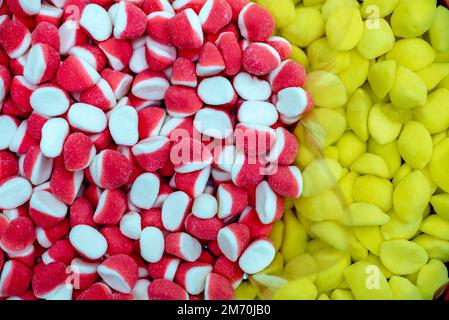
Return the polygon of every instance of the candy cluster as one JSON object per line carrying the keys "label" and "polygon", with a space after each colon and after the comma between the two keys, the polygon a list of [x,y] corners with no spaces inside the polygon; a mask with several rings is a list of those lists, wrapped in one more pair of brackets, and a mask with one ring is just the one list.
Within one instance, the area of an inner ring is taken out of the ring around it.
{"label": "candy cluster", "polygon": [[439,288],[448,282],[448,272],[445,263],[449,262],[449,138],[449,10],[433,0],[329,0],[279,1],[260,0],[256,1],[272,12],[280,29],[278,33],[293,44],[293,57],[307,68],[308,76],[305,86],[317,105],[298,125],[294,132],[300,143],[296,164],[303,170],[304,188],[302,198],[288,203],[283,220],[275,223],[271,237],[279,251],[273,263],[262,274],[254,276],[237,290],[237,297],[251,298],[256,295],[284,299],[432,299]]}
{"label": "candy cluster", "polygon": [[247,0],[139,0],[127,1],[99,0],[6,0],[0,8],[0,97],[2,107],[0,117],[0,230],[0,298],[23,299],[229,299],[246,275],[260,272],[271,263],[276,250],[268,237],[273,223],[282,217],[285,197],[298,198],[302,191],[302,174],[293,164],[299,148],[296,139],[286,128],[296,123],[312,106],[312,101],[303,88],[306,77],[304,67],[289,58],[292,46],[282,38],[273,36],[276,21],[266,9]]}

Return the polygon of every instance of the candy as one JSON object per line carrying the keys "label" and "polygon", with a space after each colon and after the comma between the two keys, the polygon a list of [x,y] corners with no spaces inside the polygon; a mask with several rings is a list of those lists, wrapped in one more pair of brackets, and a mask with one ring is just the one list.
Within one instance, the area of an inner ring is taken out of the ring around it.
{"label": "candy", "polygon": [[362,18],[358,9],[347,7],[340,7],[332,12],[326,22],[326,26],[325,28],[327,37],[331,47],[341,51],[349,50],[355,47],[360,40],[364,31]]}
{"label": "candy", "polygon": [[230,300],[234,297],[232,287],[228,279],[218,274],[214,273],[210,273],[206,278],[205,287],[205,300]]}
{"label": "candy", "polygon": [[442,30],[446,29],[449,22],[449,18],[448,11],[441,6],[436,7],[436,15],[435,20],[433,24],[429,30],[429,34],[430,42],[434,48],[438,51],[445,51],[449,49],[449,43],[447,39],[441,36],[442,34]]}
{"label": "candy", "polygon": [[26,62],[23,73],[26,80],[30,83],[36,85],[47,81],[51,79],[55,76],[59,66],[60,62],[60,58],[58,52],[54,48],[42,43],[38,43],[40,44],[33,45],[28,54]]}
{"label": "candy", "polygon": [[378,62],[370,67],[368,75],[368,80],[374,93],[380,98],[384,98],[390,91],[393,87],[395,79],[397,65],[394,60],[387,60]]}
{"label": "candy", "polygon": [[258,272],[262,270],[270,264],[274,258],[275,254],[274,248],[272,244],[269,240],[265,238],[260,239],[256,240],[249,245],[242,254],[239,260],[239,265],[241,269],[245,272],[249,274],[253,274]]}
{"label": "candy", "polygon": [[56,85],[41,85],[33,91],[30,97],[30,103],[33,110],[43,116],[52,117],[59,116],[65,113],[69,108],[70,104],[70,100],[68,94],[63,89]]}
{"label": "candy", "polygon": [[[416,169],[423,169],[431,160],[433,151],[430,134],[428,132],[422,124],[418,122],[408,122],[404,127],[400,136],[398,140],[398,145],[399,151],[403,159],[412,167]],[[410,144],[411,140],[414,143]],[[416,146],[419,149],[415,149]]]}
{"label": "candy", "polygon": [[316,106],[328,108],[337,108],[343,106],[347,101],[347,97],[346,90],[343,84],[340,79],[336,76],[330,73],[322,71],[316,71],[308,74],[305,86],[306,90],[308,91],[315,102]]}
{"label": "candy", "polygon": [[[435,19],[436,9],[435,1],[431,0],[419,0],[410,5],[406,5],[400,2],[394,11],[391,17],[391,23],[394,34],[399,37],[410,38],[417,37],[421,35],[425,32],[430,29]],[[421,14],[416,15],[417,11]]]}
{"label": "candy", "polygon": [[29,47],[31,43],[31,35],[29,31],[20,21],[16,20],[8,20],[0,25],[0,44],[5,51],[11,59],[18,58],[26,52]]}
{"label": "candy", "polygon": [[257,42],[261,42],[266,41],[269,37],[273,33],[275,25],[274,19],[267,10],[262,7],[258,5],[253,3],[249,3],[241,10],[239,15],[238,22],[239,27],[243,37],[251,41]]}
{"label": "candy", "polygon": [[200,20],[197,14],[193,10],[189,8],[176,14],[169,22],[169,29],[170,35],[173,45],[180,49],[198,49],[202,46],[204,39],[203,33]]}
{"label": "candy", "polygon": [[166,253],[173,255],[181,259],[185,260],[189,262],[194,262],[200,257],[201,253],[201,245],[199,241],[186,233],[183,232],[169,233],[165,239],[165,247]]}
{"label": "candy", "polygon": [[91,260],[95,260],[103,256],[107,249],[107,244],[106,240],[102,234],[95,229],[89,226],[85,225],[77,225],[72,228],[70,232],[69,237],[70,242],[75,249],[82,255]]}
{"label": "candy", "polygon": [[[378,267],[372,264],[365,262],[358,262],[345,269],[344,276],[350,287],[355,298],[358,299],[383,300],[392,298],[392,291],[384,275],[380,271]],[[376,271],[377,279],[376,290],[369,289],[372,287],[369,276],[375,273]]]}
{"label": "candy", "polygon": [[441,261],[436,260],[432,259],[420,270],[417,276],[416,284],[420,290],[422,294],[424,299],[431,299],[434,297],[434,293],[444,284],[446,283],[448,278],[447,269]]}
{"label": "candy", "polygon": [[100,76],[92,66],[82,59],[78,58],[74,56],[70,56],[62,63],[58,70],[57,75],[57,81],[61,87],[70,92],[80,92],[88,89],[100,80]]}
{"label": "candy", "polygon": [[383,264],[389,269],[395,273],[400,275],[403,274],[411,274],[418,271],[423,266],[427,263],[428,257],[424,249],[420,247],[415,243],[404,240],[391,240],[383,242],[380,249],[380,257]]}
{"label": "candy", "polygon": [[365,24],[365,29],[361,39],[357,45],[357,49],[362,56],[366,59],[373,59],[379,57],[388,52],[393,48],[395,40],[393,32],[390,26],[385,19],[381,18],[378,21],[378,27],[374,28],[370,27],[368,28]]}
{"label": "candy", "polygon": [[19,295],[25,292],[29,286],[31,282],[32,275],[32,271],[28,267],[22,263],[14,260],[10,260],[5,262],[0,278],[0,296],[12,296]]}
{"label": "candy", "polygon": [[249,45],[243,53],[243,58],[242,63],[245,70],[249,73],[253,75],[260,76],[267,75],[278,67],[281,62],[279,54],[274,48],[267,44],[258,42],[256,42]]}
{"label": "candy", "polygon": [[159,279],[152,282],[148,287],[148,297],[152,300],[188,300],[189,297],[187,292],[180,286],[169,280]]}
{"label": "candy", "polygon": [[386,59],[395,60],[399,66],[400,65],[414,71],[421,69],[427,66],[435,60],[436,54],[435,50],[425,41],[421,39],[402,39],[404,40],[397,41],[391,51],[386,55]]}

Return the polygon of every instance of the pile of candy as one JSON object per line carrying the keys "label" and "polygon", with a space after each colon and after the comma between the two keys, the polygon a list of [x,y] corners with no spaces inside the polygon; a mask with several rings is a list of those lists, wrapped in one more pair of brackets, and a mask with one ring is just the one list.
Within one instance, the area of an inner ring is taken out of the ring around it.
{"label": "pile of candy", "polygon": [[243,278],[262,271],[273,261],[276,249],[268,237],[274,222],[282,218],[285,197],[298,198],[302,191],[302,174],[294,164],[298,149],[297,139],[286,128],[297,123],[301,116],[312,108],[312,101],[303,88],[306,76],[304,67],[289,58],[291,46],[284,38],[272,37],[276,21],[266,9],[247,0],[144,0],[122,1],[100,0],[5,0],[0,9],[0,157],[0,286],[0,298],[16,299],[231,299]]}
{"label": "pile of candy", "polygon": [[301,199],[287,202],[284,220],[275,223],[271,237],[280,249],[273,263],[262,274],[254,276],[237,290],[238,298],[269,297],[287,299],[432,299],[436,291],[449,280],[445,264],[449,261],[449,11],[434,0],[304,0],[295,7],[299,0],[258,0],[260,4],[272,12],[280,28],[279,33],[293,44],[293,58],[305,66],[308,72],[306,87],[317,107],[300,122],[295,131],[300,146],[296,164],[303,170],[304,188]]}

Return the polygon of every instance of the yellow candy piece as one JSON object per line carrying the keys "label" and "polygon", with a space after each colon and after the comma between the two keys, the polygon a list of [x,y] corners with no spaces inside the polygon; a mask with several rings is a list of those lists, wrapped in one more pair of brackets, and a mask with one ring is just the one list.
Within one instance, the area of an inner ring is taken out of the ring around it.
{"label": "yellow candy piece", "polygon": [[422,300],[422,296],[420,291],[417,286],[416,286],[406,278],[398,276],[394,276],[389,280],[389,284],[392,291],[393,296],[393,300]]}
{"label": "yellow candy piece", "polygon": [[[345,117],[338,112],[334,110],[323,108],[315,108],[312,112],[308,113],[304,118],[302,123],[304,127],[313,137],[316,141],[318,145],[323,148],[332,144],[336,142],[341,136],[344,132],[346,128],[347,123]],[[296,129],[295,134],[296,136]]]}
{"label": "yellow candy piece", "polygon": [[388,168],[389,174],[388,178],[391,178],[397,171],[400,168],[402,160],[397,146],[397,142],[393,141],[384,145],[377,143],[374,139],[370,139],[368,143],[368,152],[375,154],[383,158]]}
{"label": "yellow candy piece", "polygon": [[269,236],[269,238],[273,243],[274,249],[275,247],[276,252],[280,250],[283,241],[284,231],[284,222],[281,220],[277,220],[273,225],[272,231],[271,232]]}
{"label": "yellow candy piece", "polygon": [[393,178],[393,185],[395,186],[404,178],[410,174],[414,170],[406,163],[404,163],[397,171],[394,177]]}
{"label": "yellow candy piece", "polygon": [[391,17],[391,23],[394,34],[398,37],[407,38],[412,38],[420,36],[430,29],[435,20],[436,12],[436,0],[415,0],[413,1],[400,1],[400,2],[394,11]]}
{"label": "yellow candy piece", "polygon": [[398,183],[393,192],[393,203],[396,214],[402,219],[409,222],[417,219],[428,205],[432,192],[426,177],[421,171],[414,171]]}
{"label": "yellow candy piece", "polygon": [[409,221],[405,221],[401,219],[395,212],[390,212],[389,215],[390,219],[388,223],[380,227],[381,233],[385,240],[398,240],[402,239],[407,240],[412,239],[416,235],[419,230],[422,220],[422,216],[418,216],[413,220]]}
{"label": "yellow candy piece", "polygon": [[447,108],[447,101],[449,101],[449,89],[443,89],[438,89],[431,93],[428,97],[427,103],[423,106],[415,110],[415,114],[416,120],[422,123],[432,135],[433,134],[440,132],[449,128],[449,108]]}
{"label": "yellow candy piece", "polygon": [[309,70],[309,60],[305,52],[301,49],[294,45],[291,45],[292,49],[292,52],[289,58],[297,62],[303,66],[306,70]]}
{"label": "yellow candy piece", "polygon": [[365,23],[365,29],[361,39],[357,46],[357,49],[362,56],[366,59],[370,60],[379,57],[388,52],[393,48],[395,42],[395,38],[392,30],[390,26],[386,20],[382,18],[369,21]]}
{"label": "yellow candy piece", "polygon": [[284,237],[282,245],[280,251],[283,256],[285,261],[287,262],[300,254],[304,252],[307,244],[307,235],[305,230],[292,211],[286,211],[284,214]]}
{"label": "yellow candy piece", "polygon": [[327,243],[335,248],[339,250],[344,251],[348,250],[350,242],[349,236],[347,230],[343,226],[336,222],[332,221],[324,221],[322,222],[318,222],[311,226],[310,231],[314,238],[317,238]]}
{"label": "yellow candy piece", "polygon": [[444,79],[449,75],[449,63],[433,63],[426,67],[415,72],[421,79],[425,84],[428,91],[432,90]]}
{"label": "yellow candy piece", "polygon": [[422,106],[427,103],[427,89],[423,81],[411,70],[401,66],[398,66],[396,73],[396,77],[392,88],[389,94],[391,101],[396,107],[401,108],[411,109]]}
{"label": "yellow candy piece", "polygon": [[357,159],[353,163],[350,168],[350,170],[358,173],[362,175],[370,175],[377,176],[383,178],[389,178],[389,172],[388,167],[386,163],[383,158],[375,154],[369,153],[365,153]]}
{"label": "yellow candy piece", "polygon": [[435,60],[436,54],[435,50],[429,45],[429,43],[419,38],[415,38],[411,39],[404,39],[397,41],[391,51],[386,54],[386,59],[396,60],[397,64],[413,71],[421,69],[428,66]]}
{"label": "yellow candy piece", "polygon": [[316,106],[320,107],[329,108],[338,108],[346,104],[347,100],[346,88],[340,79],[335,75],[329,72],[323,71],[314,71],[309,73],[306,81],[305,87],[308,92],[312,97]]}
{"label": "yellow candy piece", "polygon": [[364,89],[357,89],[352,95],[349,100],[346,107],[347,115],[346,114],[348,124],[349,126],[359,138],[362,141],[367,141],[369,137],[368,128],[368,119],[370,111],[372,106],[370,97]]}
{"label": "yellow candy piece", "polygon": [[348,205],[354,202],[353,199],[353,187],[356,180],[359,176],[356,172],[350,172],[347,174],[339,181],[338,186],[341,193],[344,201],[344,205]]}
{"label": "yellow candy piece", "polygon": [[[386,279],[390,279],[393,275],[394,274],[390,271],[383,265],[378,256],[370,253],[366,259],[365,260],[366,263],[372,264],[378,267],[381,272],[385,277]],[[379,245],[379,249],[380,251],[380,247]]]}
{"label": "yellow candy piece", "polygon": [[325,242],[317,239],[313,239],[313,240],[308,241],[306,249],[306,253],[313,254],[323,249],[331,247]]}
{"label": "yellow candy piece", "polygon": [[291,260],[285,265],[284,270],[283,277],[289,280],[292,280],[302,278],[307,278],[314,282],[316,277],[317,270],[317,264],[311,254],[305,253],[298,256]]}
{"label": "yellow candy piece", "polygon": [[425,233],[440,239],[449,241],[449,221],[444,219],[437,215],[431,215],[424,220],[421,225],[420,230]]}
{"label": "yellow candy piece", "polygon": [[432,159],[429,165],[429,170],[433,180],[440,188],[449,193],[449,138],[447,138],[435,146],[433,153]]}
{"label": "yellow candy piece", "polygon": [[353,193],[354,201],[359,202],[366,202],[371,203],[377,206],[384,212],[389,212],[392,207],[393,186],[391,182],[386,179],[368,175],[357,178],[354,184]]}
{"label": "yellow candy piece", "polygon": [[323,293],[322,293],[318,296],[317,300],[330,300],[329,296],[327,294]]}
{"label": "yellow candy piece", "polygon": [[382,98],[386,97],[392,88],[393,87],[396,75],[397,63],[393,60],[384,60],[371,65],[369,72],[367,77],[373,91],[377,97]]}
{"label": "yellow candy piece", "polygon": [[312,197],[323,193],[329,190],[334,187],[343,175],[342,167],[337,161],[325,158],[320,158],[311,162],[305,169],[302,174],[304,183],[304,187],[303,189],[302,196],[307,197]]}
{"label": "yellow candy piece", "polygon": [[397,275],[405,275],[417,272],[428,262],[428,256],[425,250],[414,242],[403,240],[390,240],[382,243],[380,249],[380,258],[385,267]]}
{"label": "yellow candy piece", "polygon": [[442,6],[438,6],[436,10],[436,15],[435,20],[432,26],[429,31],[430,42],[435,49],[440,52],[444,51],[449,50],[449,38],[447,34],[447,30],[449,30],[449,10]]}
{"label": "yellow candy piece", "polygon": [[435,146],[441,142],[446,138],[447,138],[447,133],[448,132],[444,131],[437,134],[432,135],[432,140],[433,146]]}
{"label": "yellow candy piece", "polygon": [[340,164],[344,167],[348,168],[356,159],[366,152],[367,148],[366,144],[362,141],[352,132],[346,132],[339,140],[336,144],[337,149],[338,147],[339,160]]}
{"label": "yellow candy piece", "polygon": [[275,256],[273,260],[270,265],[260,272],[259,274],[264,274],[268,275],[279,276],[283,273],[284,265],[284,259],[282,255],[278,252]]}
{"label": "yellow candy piece", "polygon": [[369,67],[369,61],[361,56],[357,50],[354,49],[350,51],[350,66],[339,74],[339,76],[346,88],[348,95],[350,95],[366,81],[368,75]]}
{"label": "yellow candy piece", "polygon": [[350,287],[354,296],[358,300],[390,300],[392,297],[392,292],[388,283],[385,277],[377,266],[366,262],[356,262],[345,269],[344,276]]}
{"label": "yellow candy piece", "polygon": [[430,202],[431,203],[434,210],[438,215],[444,219],[449,220],[449,194],[447,193],[440,193],[442,194],[438,194],[431,197]]}
{"label": "yellow candy piece", "polygon": [[[357,238],[363,246],[367,248],[371,252],[376,255],[379,255],[380,249],[381,244],[384,240],[378,226],[370,226],[366,227],[358,227],[354,228],[354,232]],[[388,219],[389,221],[389,216]]]}
{"label": "yellow candy piece", "polygon": [[424,175],[426,178],[428,184],[431,191],[430,194],[434,194],[437,191],[438,187],[434,182],[431,175],[429,170],[428,167],[426,167],[420,170]]}
{"label": "yellow candy piece", "polygon": [[448,271],[445,265],[441,261],[433,259],[418,272],[416,283],[422,294],[423,298],[427,300],[431,300],[438,289],[439,289],[448,282]]}
{"label": "yellow candy piece", "polygon": [[321,11],[324,19],[327,20],[328,18],[332,13],[333,12],[339,8],[343,7],[358,8],[359,6],[358,2],[353,0],[326,0],[322,7],[321,6]]}
{"label": "yellow candy piece", "polygon": [[295,6],[291,0],[278,0],[274,2],[270,0],[257,0],[257,3],[266,8],[273,16],[275,20],[277,28],[282,28],[291,24],[295,22]]}
{"label": "yellow candy piece", "polygon": [[326,220],[337,220],[343,215],[343,211],[342,202],[340,198],[334,191],[330,190],[320,195],[314,197],[308,198],[304,197],[300,197],[295,204],[298,212],[303,216],[310,220],[318,222]]}
{"label": "yellow candy piece", "polygon": [[398,140],[398,146],[399,152],[407,164],[416,169],[422,169],[432,160],[433,146],[432,139],[430,134],[427,130],[424,125],[416,121],[411,121],[405,124]]}
{"label": "yellow candy piece", "polygon": [[361,13],[364,18],[372,18],[385,17],[391,14],[398,4],[400,0],[364,0],[361,9]]}
{"label": "yellow candy piece", "polygon": [[370,203],[357,202],[350,205],[348,209],[340,220],[341,223],[348,226],[353,226],[357,227],[370,226],[382,225],[388,223],[389,217],[376,206]]}
{"label": "yellow candy piece", "polygon": [[342,301],[350,300],[354,300],[354,296],[353,296],[351,291],[350,290],[336,289],[331,293],[330,299],[333,300],[344,300]]}
{"label": "yellow candy piece", "polygon": [[[287,24],[282,24],[281,35],[291,42],[293,44],[299,47],[306,47],[316,40],[320,38],[324,33],[324,22],[322,17],[319,11],[313,8],[303,8],[299,8],[295,11],[291,12],[295,14],[293,21]],[[266,0],[271,2],[273,6],[278,6],[277,2],[274,2],[270,0]]]}
{"label": "yellow candy piece", "polygon": [[331,47],[337,50],[342,51],[350,50],[355,47],[360,40],[364,31],[364,25],[361,17],[360,12],[357,8],[345,7],[343,6],[332,11],[327,20],[325,28],[327,37]]}
{"label": "yellow candy piece", "polygon": [[408,109],[398,108],[391,103],[388,103],[382,106],[382,112],[388,117],[393,120],[402,124],[404,124],[414,118],[414,113],[412,109]]}
{"label": "yellow candy piece", "polygon": [[368,119],[368,129],[371,136],[374,139],[380,144],[386,144],[391,142],[395,140],[399,136],[402,126],[402,124],[388,117],[382,110],[382,104],[377,104],[372,107]]}
{"label": "yellow candy piece", "polygon": [[271,297],[272,300],[312,300],[316,299],[318,293],[316,288],[312,281],[307,278],[301,278],[303,279],[298,279],[291,281],[283,286],[276,290]]}
{"label": "yellow candy piece", "polygon": [[324,248],[319,250],[312,254],[313,257],[317,263],[317,267],[319,271],[317,275],[316,274],[315,285],[317,286],[318,292],[327,292],[331,290],[335,289],[339,287],[343,280],[343,272],[351,263],[351,259],[348,253],[337,250],[333,248]]}
{"label": "yellow candy piece", "polygon": [[307,53],[312,71],[327,71],[335,74],[339,74],[349,68],[351,63],[351,57],[350,52],[342,52],[331,48],[327,38],[322,38],[313,42],[307,49]]}
{"label": "yellow candy piece", "polygon": [[430,259],[437,259],[445,263],[449,262],[449,241],[439,239],[426,234],[421,234],[413,240],[416,243],[425,249]]}

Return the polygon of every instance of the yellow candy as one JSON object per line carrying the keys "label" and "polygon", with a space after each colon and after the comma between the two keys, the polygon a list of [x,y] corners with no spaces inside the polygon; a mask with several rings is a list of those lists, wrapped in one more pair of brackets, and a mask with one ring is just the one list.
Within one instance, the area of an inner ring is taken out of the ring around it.
{"label": "yellow candy", "polygon": [[296,209],[301,215],[315,222],[318,222],[326,220],[337,220],[343,215],[343,211],[342,202],[339,196],[332,190],[331,190],[319,195],[311,198],[301,197],[295,202]]}
{"label": "yellow candy", "polygon": [[312,254],[312,255],[316,262],[319,272],[316,276],[315,283],[319,292],[326,292],[335,289],[339,287],[343,280],[343,270],[351,264],[351,260],[349,255],[345,252],[339,251],[335,249],[331,248],[324,248],[319,250]]}
{"label": "yellow candy", "polygon": [[414,118],[414,113],[412,109],[408,109],[398,108],[391,103],[388,103],[382,106],[382,112],[391,119],[402,124],[404,124]]}
{"label": "yellow candy", "polygon": [[353,193],[354,201],[359,202],[366,202],[371,203],[377,206],[384,212],[389,212],[392,207],[392,203],[393,187],[392,183],[386,179],[368,175],[357,178],[354,184]]}
{"label": "yellow candy", "polygon": [[240,284],[240,285],[234,292],[234,298],[237,300],[253,300],[256,298],[257,294],[257,290],[249,281],[245,281]]}
{"label": "yellow candy", "polygon": [[284,222],[281,220],[277,220],[273,225],[272,231],[271,232],[269,236],[270,239],[273,243],[274,249],[275,247],[276,253],[280,249],[282,244],[284,233]]}
{"label": "yellow candy", "polygon": [[449,50],[448,50],[441,52],[437,52],[437,55],[434,62],[437,63],[448,63],[449,61]]}
{"label": "yellow candy", "polygon": [[[370,253],[366,259],[365,260],[366,263],[372,264],[378,267],[381,272],[385,277],[387,279],[391,278],[393,275],[394,274],[390,271],[383,265],[378,256]],[[380,244],[379,246],[379,251],[380,249]]]}
{"label": "yellow candy", "polygon": [[425,41],[419,38],[415,38],[413,39],[405,39],[397,41],[394,46],[390,52],[386,54],[386,59],[396,60],[397,64],[414,71],[421,69],[428,66],[435,60],[436,54],[435,50]]}
{"label": "yellow candy", "polygon": [[418,122],[414,121],[406,123],[398,140],[398,148],[401,155],[407,164],[416,169],[422,169],[432,160],[433,146],[432,139],[430,133],[426,130],[425,126]]}
{"label": "yellow candy", "polygon": [[435,19],[436,9],[436,0],[415,0],[411,1],[400,1],[400,2],[394,11],[391,17],[391,23],[394,34],[398,37],[409,38],[418,37],[430,29]]}
{"label": "yellow candy", "polygon": [[408,240],[414,237],[419,230],[422,220],[422,216],[418,216],[413,220],[409,221],[405,221],[399,218],[397,214],[393,212],[389,213],[390,218],[389,222],[380,228],[382,236],[386,240],[398,240],[403,239]]}
{"label": "yellow candy", "polygon": [[283,256],[285,261],[289,261],[300,254],[304,252],[307,244],[307,236],[306,232],[304,228],[297,219],[292,211],[288,211],[284,213],[284,237],[282,245],[280,250]]}
{"label": "yellow candy", "polygon": [[432,90],[444,79],[449,75],[449,63],[433,63],[426,67],[415,72],[421,79],[425,84],[428,91]]}
{"label": "yellow candy", "polygon": [[389,220],[389,216],[383,212],[376,206],[370,203],[357,202],[350,205],[348,209],[340,220],[342,224],[349,226],[370,226],[381,225],[386,224]]}
{"label": "yellow candy", "polygon": [[336,74],[340,73],[344,71],[350,67],[351,61],[351,57],[350,52],[341,52],[331,48],[327,38],[322,38],[313,42],[307,49],[307,53],[310,63],[312,71],[327,71]]}
{"label": "yellow candy", "polygon": [[447,193],[440,193],[442,194],[438,194],[431,197],[430,202],[431,203],[434,210],[438,215],[444,219],[449,220],[449,194]]}
{"label": "yellow candy", "polygon": [[[282,24],[281,28],[281,35],[291,42],[291,43],[300,47],[306,47],[314,41],[324,35],[324,21],[319,11],[313,8],[297,8],[293,21],[287,24]],[[277,1],[265,0],[272,3],[273,6],[278,6]],[[290,12],[295,14],[295,11]]]}
{"label": "yellow candy", "polygon": [[319,146],[323,148],[332,144],[338,140],[344,132],[346,128],[347,123],[345,117],[338,112],[334,110],[323,108],[315,108],[314,110],[305,116],[303,120],[303,124],[305,128],[314,138],[317,142]]}
{"label": "yellow candy", "polygon": [[309,60],[305,52],[301,49],[294,45],[292,45],[292,52],[289,58],[299,63],[300,64],[307,70],[309,69]]}
{"label": "yellow candy", "polygon": [[332,221],[325,221],[319,222],[311,226],[310,231],[313,236],[327,243],[335,248],[339,250],[344,251],[348,250],[350,242],[349,236],[347,230],[341,225],[336,222]]}
{"label": "yellow candy", "polygon": [[312,282],[315,281],[317,270],[317,264],[312,256],[308,253],[304,253],[296,257],[288,262],[285,266],[284,270],[283,277],[290,280],[308,277]]}
{"label": "yellow candy", "polygon": [[337,9],[343,7],[358,8],[359,6],[358,2],[353,0],[326,0],[322,7],[321,8],[322,14],[324,19],[327,20],[330,15]]}
{"label": "yellow candy", "polygon": [[[362,89],[366,91],[366,92],[369,96],[372,102],[372,105],[379,104],[386,104],[390,102],[389,97],[388,95],[383,98],[379,98],[373,91],[368,81],[366,81],[361,87]],[[381,61],[379,57],[378,62]],[[373,63],[369,64],[372,65],[372,64]]]}
{"label": "yellow candy", "polygon": [[389,174],[388,178],[393,177],[396,172],[397,172],[401,165],[402,160],[397,146],[397,142],[393,141],[384,145],[377,143],[374,139],[370,139],[368,143],[368,152],[375,154],[383,158],[388,168]]}
{"label": "yellow candy", "polygon": [[375,63],[371,66],[367,77],[373,91],[377,97],[382,98],[386,97],[392,88],[394,84],[396,73],[397,63],[393,60],[386,60]]}
{"label": "yellow candy", "polygon": [[366,59],[370,60],[379,57],[388,52],[393,48],[395,42],[395,38],[392,30],[390,26],[386,20],[382,18],[376,19],[370,23],[365,23],[365,29],[361,39],[357,46],[357,49],[362,56]]}
{"label": "yellow candy", "polygon": [[425,105],[415,110],[415,114],[416,120],[422,123],[432,135],[433,134],[440,132],[449,128],[449,108],[447,108],[447,101],[449,101],[449,90],[444,88],[436,90],[428,96],[428,100]]}
{"label": "yellow candy", "polygon": [[343,175],[342,167],[337,161],[325,158],[320,158],[311,162],[302,173],[304,184],[303,193],[301,194],[305,197],[312,197],[323,193],[329,190],[334,187]]}
{"label": "yellow candy", "polygon": [[396,185],[404,178],[410,174],[413,170],[407,163],[404,163],[397,171],[393,178],[393,182],[394,186],[398,186]]}
{"label": "yellow candy", "polygon": [[420,171],[414,171],[398,183],[393,192],[393,203],[396,214],[402,219],[409,222],[417,219],[422,213],[429,203],[430,197],[432,194],[429,184],[425,175]]}
{"label": "yellow candy", "polygon": [[449,138],[447,138],[435,146],[433,153],[432,159],[429,165],[429,170],[433,180],[440,188],[449,193]]}
{"label": "yellow candy", "polygon": [[[295,160],[295,164],[302,169],[303,169],[309,165],[315,158],[315,156],[313,152],[304,144],[300,144],[299,147],[297,157]],[[302,128],[302,124],[299,124],[298,127],[301,126]]]}
{"label": "yellow candy", "polygon": [[270,265],[260,272],[259,274],[263,274],[270,275],[279,276],[283,273],[284,267],[284,259],[282,255],[283,254],[277,253],[274,258]]}
{"label": "yellow candy", "polygon": [[371,107],[372,106],[370,97],[365,90],[361,89],[357,89],[352,95],[349,100],[347,106],[347,115],[346,115],[349,126],[359,138],[362,141],[367,141],[369,137],[368,128],[368,119]]}
{"label": "yellow candy", "polygon": [[389,94],[391,101],[396,107],[403,108],[407,108],[412,109],[417,107],[422,106],[427,103],[427,89],[423,81],[411,70],[401,66],[398,66],[396,73],[396,77],[392,88]]}
{"label": "yellow candy", "polygon": [[270,0],[257,0],[258,4],[266,8],[272,14],[275,19],[277,29],[278,28],[282,28],[291,24],[295,22],[295,6],[291,0],[277,0],[274,2]]}
{"label": "yellow candy", "polygon": [[389,284],[392,291],[393,296],[393,300],[422,300],[422,296],[420,291],[417,286],[416,286],[407,279],[403,277],[398,276],[394,276],[389,280]]}
{"label": "yellow candy", "polygon": [[368,122],[368,129],[371,136],[380,144],[386,144],[391,142],[395,140],[399,135],[403,124],[393,120],[383,113],[381,104],[377,104],[372,107],[369,115]]}
{"label": "yellow candy", "polygon": [[437,215],[431,215],[424,220],[421,225],[420,230],[425,233],[440,239],[449,241],[449,221],[444,219]]}
{"label": "yellow candy", "polygon": [[350,95],[365,82],[368,75],[369,67],[369,61],[361,56],[357,50],[354,49],[350,51],[350,66],[339,74],[339,76],[346,88],[348,95]]}
{"label": "yellow candy", "polygon": [[398,4],[400,0],[364,0],[361,9],[362,16],[365,18],[376,17],[385,17],[391,14]]}
{"label": "yellow candy", "polygon": [[294,280],[277,289],[271,297],[272,300],[312,300],[316,299],[318,293],[316,288],[312,281],[306,278]]}
{"label": "yellow candy", "polygon": [[447,283],[448,279],[448,271],[445,265],[441,261],[433,259],[419,271],[416,283],[422,294],[423,298],[427,300],[431,300],[438,289],[440,289],[443,285]]}
{"label": "yellow candy", "polygon": [[329,296],[327,294],[323,293],[319,295],[317,299],[318,300],[330,300]]}
{"label": "yellow candy", "polygon": [[432,135],[432,140],[433,146],[435,146],[441,142],[446,138],[447,138],[447,133],[448,132],[444,131],[437,134]]}
{"label": "yellow candy", "polygon": [[347,168],[360,156],[365,153],[367,148],[365,143],[360,140],[353,132],[346,132],[340,139],[336,144],[337,149],[338,147],[339,161],[342,166]]}
{"label": "yellow candy", "polygon": [[341,193],[344,201],[344,205],[347,205],[353,203],[353,187],[356,180],[359,176],[356,172],[350,172],[347,174],[339,181],[338,186]]}
{"label": "yellow candy", "polygon": [[338,108],[342,106],[347,102],[347,98],[346,89],[344,85],[340,79],[335,75],[329,72],[321,71],[315,71],[308,74],[305,87],[308,92],[312,97],[314,101],[316,106],[320,107],[329,108]]}
{"label": "yellow candy", "polygon": [[430,259],[437,259],[443,262],[449,262],[449,241],[439,239],[426,234],[421,234],[413,240],[416,243],[425,249]]}
{"label": "yellow candy", "polygon": [[336,289],[331,293],[330,299],[331,297],[331,300],[354,300],[354,296],[352,294],[350,290]]}
{"label": "yellow candy", "polygon": [[331,247],[326,242],[316,239],[317,240],[312,240],[308,241],[306,249],[306,253],[313,254],[323,249]]}
{"label": "yellow candy", "polygon": [[327,37],[331,47],[337,50],[342,51],[350,50],[355,47],[360,40],[364,31],[364,25],[361,17],[360,12],[357,8],[345,7],[343,6],[332,11],[327,20],[325,28]]}
{"label": "yellow candy", "polygon": [[414,242],[403,240],[390,240],[382,243],[380,249],[380,258],[382,262],[389,270],[398,275],[405,275],[414,273],[420,270],[428,261],[428,256],[425,250]]}
{"label": "yellow candy", "polygon": [[392,297],[392,292],[385,277],[377,266],[364,262],[357,262],[346,268],[344,272],[344,276],[350,287],[355,298],[359,300],[390,300]]}
{"label": "yellow candy", "polygon": [[429,170],[428,167],[426,167],[420,170],[424,175],[425,176],[430,189],[430,194],[434,194],[437,191],[438,187],[434,182],[431,175]]}
{"label": "yellow candy", "polygon": [[436,17],[434,23],[430,29],[429,34],[430,42],[434,48],[438,51],[442,52],[448,50],[449,50],[449,37],[447,36],[447,32],[449,29],[449,10],[442,6],[438,6],[436,10]]}
{"label": "yellow candy", "polygon": [[365,153],[357,159],[350,167],[351,171],[357,172],[362,175],[370,175],[377,176],[383,178],[389,178],[389,170],[387,165],[383,158],[375,154],[369,153]]}
{"label": "yellow candy", "polygon": [[357,238],[362,244],[364,246],[371,252],[376,255],[379,255],[380,249],[381,244],[384,240],[378,226],[370,226],[366,227],[360,227],[354,228],[354,232]]}

